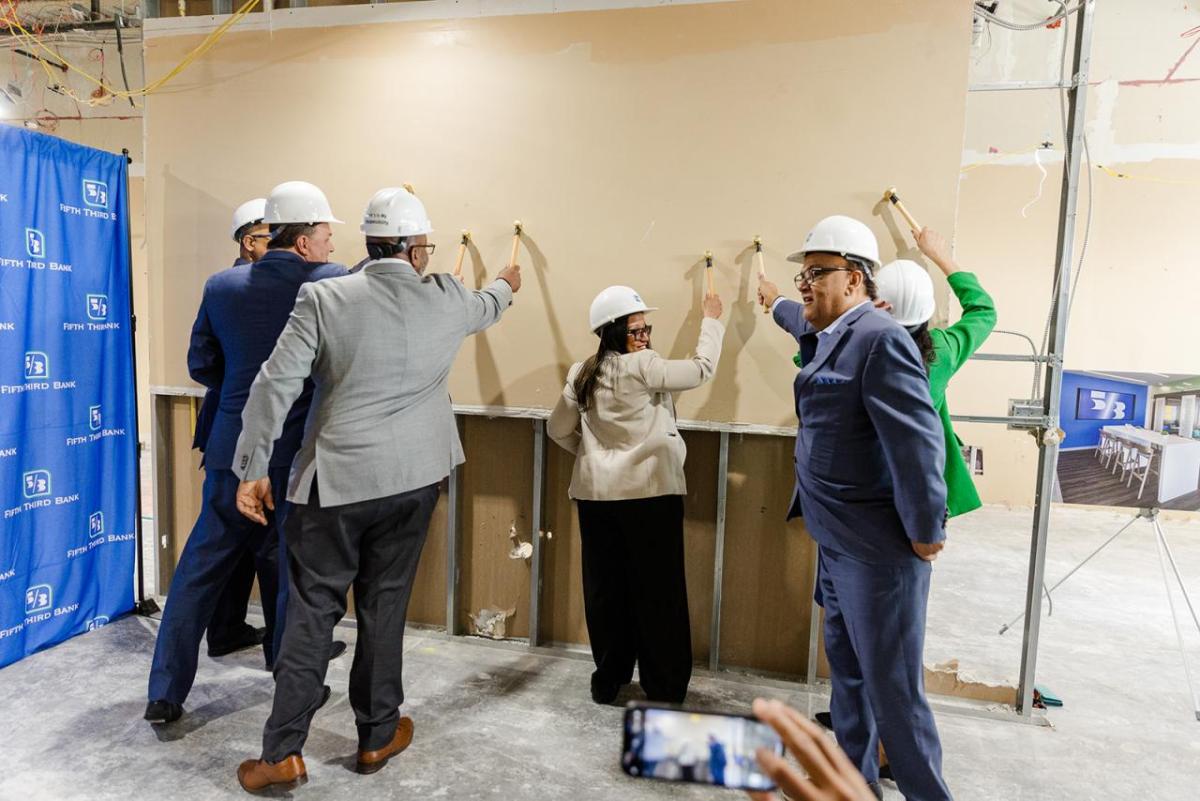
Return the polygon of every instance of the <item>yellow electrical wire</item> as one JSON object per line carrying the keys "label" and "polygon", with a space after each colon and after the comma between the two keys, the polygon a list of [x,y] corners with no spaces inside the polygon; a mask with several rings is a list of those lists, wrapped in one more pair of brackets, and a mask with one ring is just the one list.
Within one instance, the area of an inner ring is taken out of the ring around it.
{"label": "yellow electrical wire", "polygon": [[[44,43],[21,24],[20,20],[15,17],[4,20],[10,32],[34,51],[34,55],[41,64],[52,83],[55,75],[50,71],[51,65],[35,51],[40,50],[52,57],[59,63],[81,76],[115,98],[125,98],[144,97],[160,89],[176,77],[198,58],[208,52],[230,28],[251,13],[261,0],[246,0],[246,2],[216,28],[172,69],[161,77],[137,89],[125,91],[116,89],[87,71],[76,66]],[[95,105],[92,99],[81,99],[68,87],[61,87],[64,92],[78,102]]]}
{"label": "yellow electrical wire", "polygon": [[1114,178],[1125,180],[1144,181],[1144,182],[1191,186],[1200,186],[1200,182],[1195,181],[1179,180],[1136,175],[1117,171],[1105,165],[1097,164],[1095,168]]}

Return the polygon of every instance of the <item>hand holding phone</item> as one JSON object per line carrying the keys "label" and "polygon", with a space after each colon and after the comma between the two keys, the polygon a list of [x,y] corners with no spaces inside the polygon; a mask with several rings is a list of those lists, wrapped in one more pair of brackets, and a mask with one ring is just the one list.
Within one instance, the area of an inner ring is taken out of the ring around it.
{"label": "hand holding phone", "polygon": [[[807,778],[774,751],[759,751],[757,760],[767,775],[794,801],[875,801],[875,796],[860,773],[840,748],[819,727],[795,710],[778,701],[758,699],[753,704],[754,715],[778,733],[788,750],[797,760],[807,773]],[[750,792],[750,797],[756,801],[771,801],[777,797],[765,792]]]}
{"label": "hand holding phone", "polygon": [[756,757],[758,753],[774,754],[778,760],[783,755],[783,743],[774,730],[750,716],[697,711],[647,704],[631,703],[626,709],[622,761],[623,771],[632,777],[710,785],[737,789],[761,791],[772,790],[774,786]]}

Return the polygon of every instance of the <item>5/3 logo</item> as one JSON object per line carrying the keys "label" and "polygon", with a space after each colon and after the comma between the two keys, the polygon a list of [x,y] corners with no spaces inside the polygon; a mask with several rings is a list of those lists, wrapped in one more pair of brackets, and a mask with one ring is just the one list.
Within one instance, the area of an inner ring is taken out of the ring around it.
{"label": "5/3 logo", "polygon": [[108,309],[108,300],[107,295],[101,294],[89,294],[86,296],[87,304],[87,315],[90,320],[103,321],[107,319]]}
{"label": "5/3 logo", "polygon": [[85,204],[93,208],[108,208],[108,188],[105,182],[85,179],[83,182],[83,195]]}
{"label": "5/3 logo", "polygon": [[37,229],[25,228],[25,234],[26,246],[28,255],[33,258],[39,259],[45,257],[45,239],[43,233]]}
{"label": "5/3 logo", "polygon": [[25,612],[27,615],[49,610],[52,606],[52,587],[48,584],[39,584],[28,587],[25,594]]}

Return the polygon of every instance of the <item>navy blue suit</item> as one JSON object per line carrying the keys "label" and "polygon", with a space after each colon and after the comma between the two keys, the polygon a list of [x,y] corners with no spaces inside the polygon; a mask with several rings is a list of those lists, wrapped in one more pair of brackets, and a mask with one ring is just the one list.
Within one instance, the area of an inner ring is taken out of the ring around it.
{"label": "navy blue suit", "polygon": [[292,311],[300,287],[307,282],[346,275],[345,267],[333,264],[309,264],[296,254],[279,250],[269,252],[256,263],[236,266],[208,278],[191,338],[187,361],[192,378],[209,388],[219,387],[219,398],[205,450],[206,476],[201,510],[173,576],[158,635],[148,689],[149,699],[183,703],[194,681],[200,642],[234,565],[248,548],[255,554],[267,629],[263,647],[269,665],[274,661],[275,630],[284,628],[278,597],[286,591],[286,581],[280,586],[280,533],[287,510],[286,491],[289,466],[300,444],[311,395],[309,384],[291,409],[268,469],[276,507],[271,526],[257,525],[237,512],[235,498],[239,481],[230,468],[241,427],[241,413],[261,364],[267,360]]}
{"label": "navy blue suit", "polygon": [[[244,640],[254,629],[245,621],[256,570],[254,554],[246,549],[231,573],[207,629],[207,640],[210,650],[222,650]],[[192,447],[200,451],[205,451],[220,397],[220,381],[214,386],[208,386],[196,418]],[[236,267],[252,262],[239,257],[231,266]],[[209,371],[203,378],[210,380],[214,371]],[[201,468],[205,464],[202,457]]]}
{"label": "navy blue suit", "polygon": [[866,304],[845,315],[831,332],[820,336],[803,317],[803,305],[786,299],[773,306],[774,321],[798,339],[803,366],[793,385],[799,426],[795,451],[796,488],[788,518],[801,516],[820,550],[816,598],[825,608],[825,645],[832,676],[831,714],[838,741],[869,782],[878,782],[877,744],[882,738],[899,788],[910,801],[943,801],[952,798],[941,775],[942,751],[934,719],[925,697],[922,656],[931,565],[915,555],[910,543],[937,543],[945,538],[946,497],[943,430],[930,398],[927,375],[912,337],[888,315]]}

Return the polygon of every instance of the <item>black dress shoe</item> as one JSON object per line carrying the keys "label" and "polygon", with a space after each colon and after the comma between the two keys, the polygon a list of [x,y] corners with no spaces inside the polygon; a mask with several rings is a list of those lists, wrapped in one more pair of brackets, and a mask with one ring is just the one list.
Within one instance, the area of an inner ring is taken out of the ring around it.
{"label": "black dress shoe", "polygon": [[600,680],[595,675],[591,679],[591,696],[593,701],[598,704],[608,705],[614,702],[620,690],[620,686]]}
{"label": "black dress shoe", "polygon": [[331,644],[328,660],[331,661],[335,660],[346,652],[347,646],[346,642],[338,640],[334,640]]}
{"label": "black dress shoe", "polygon": [[317,708],[319,710],[327,703],[331,696],[332,692],[331,687],[327,685],[324,685],[322,693],[322,698]]}
{"label": "black dress shoe", "polygon": [[144,719],[154,725],[171,723],[179,719],[183,713],[183,705],[163,700],[148,702],[144,715]]}
{"label": "black dress shoe", "polygon": [[828,730],[832,730],[833,728],[831,714],[830,712],[818,712],[814,717],[815,720],[819,725]]}
{"label": "black dress shoe", "polygon": [[232,642],[222,644],[217,647],[209,646],[207,653],[209,657],[221,657],[245,649],[257,646],[262,643],[265,632],[265,628],[246,627],[241,636]]}

